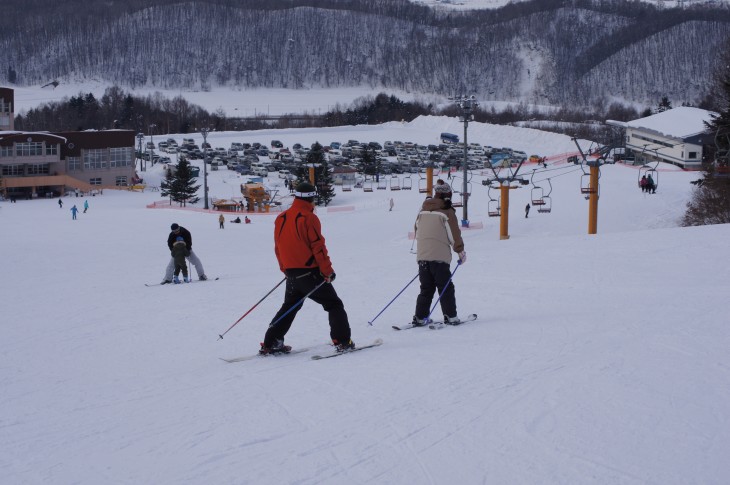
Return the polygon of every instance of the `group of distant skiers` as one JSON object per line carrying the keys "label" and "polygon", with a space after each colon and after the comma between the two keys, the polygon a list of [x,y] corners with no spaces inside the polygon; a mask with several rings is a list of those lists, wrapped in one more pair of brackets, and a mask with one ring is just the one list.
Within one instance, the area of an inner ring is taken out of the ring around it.
{"label": "group of distant skiers", "polygon": [[[344,305],[334,289],[333,283],[336,277],[322,233],[320,220],[314,211],[316,190],[312,184],[303,181],[294,188],[294,200],[291,206],[276,217],[274,227],[274,250],[280,269],[285,276],[286,289],[283,303],[266,330],[259,354],[288,353],[292,347],[283,343],[304,299],[308,298],[321,305],[328,314],[331,341],[338,352],[355,349],[348,318]],[[460,322],[457,311],[454,285],[450,266],[454,252],[458,255],[458,264],[466,263],[466,254],[456,213],[451,203],[452,189],[445,181],[439,179],[434,188],[434,195],[423,202],[415,223],[415,237],[418,244],[417,257],[420,292],[417,298],[412,323],[416,327],[430,323],[431,305],[437,289],[440,296],[439,303],[446,323],[456,324]],[[200,280],[208,279],[199,258],[192,250],[192,238],[189,231],[173,222],[167,242],[172,256],[161,284],[180,283],[179,274],[183,273],[183,281],[190,281],[185,260],[189,259],[196,269]]]}
{"label": "group of distant skiers", "polygon": [[[79,210],[75,204],[70,209],[72,216],[72,220],[77,220],[77,214]],[[88,200],[85,200],[83,206],[84,209],[83,212],[84,213],[88,212],[89,206]],[[59,198],[58,201],[59,208],[62,209],[63,207],[63,200]]]}

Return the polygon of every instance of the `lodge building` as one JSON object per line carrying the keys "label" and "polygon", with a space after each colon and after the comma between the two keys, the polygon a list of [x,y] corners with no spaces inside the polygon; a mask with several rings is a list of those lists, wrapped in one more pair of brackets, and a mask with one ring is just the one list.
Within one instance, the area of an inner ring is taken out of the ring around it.
{"label": "lodge building", "polygon": [[0,87],[0,190],[4,198],[29,199],[39,197],[63,196],[68,190],[78,190],[85,193],[108,187],[131,186],[135,181],[135,132],[130,130],[113,130],[51,133],[47,132],[23,132],[14,130],[14,90]]}
{"label": "lodge building", "polygon": [[693,107],[678,107],[643,118],[626,122],[607,120],[608,124],[625,129],[625,145],[627,153],[635,157],[636,163],[643,164],[654,162],[663,162],[672,164],[685,169],[701,169],[703,158],[703,146],[714,143],[713,133],[708,130],[706,124],[712,120],[716,113]]}

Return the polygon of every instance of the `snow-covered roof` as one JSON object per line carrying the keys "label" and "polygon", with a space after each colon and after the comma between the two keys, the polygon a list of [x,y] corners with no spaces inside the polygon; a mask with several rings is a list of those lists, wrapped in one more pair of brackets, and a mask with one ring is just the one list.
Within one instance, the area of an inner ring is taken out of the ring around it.
{"label": "snow-covered roof", "polygon": [[709,122],[716,113],[698,108],[690,107],[678,107],[643,118],[626,122],[625,127],[651,131],[667,137],[678,138],[682,139],[708,131],[704,122]]}
{"label": "snow-covered roof", "polygon": [[35,132],[13,131],[0,131],[0,139],[7,137],[21,135],[40,135],[54,137],[64,141],[65,143],[67,140],[67,138],[62,136],[45,131]]}

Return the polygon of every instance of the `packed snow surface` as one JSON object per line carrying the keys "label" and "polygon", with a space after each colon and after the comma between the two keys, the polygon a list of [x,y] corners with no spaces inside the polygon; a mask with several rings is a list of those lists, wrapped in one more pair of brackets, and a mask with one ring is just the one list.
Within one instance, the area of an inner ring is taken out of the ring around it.
{"label": "packed snow surface", "polygon": [[[454,274],[459,314],[478,313],[479,321],[435,331],[424,328],[397,333],[390,327],[410,322],[419,285],[413,282],[378,318],[374,318],[418,272],[409,233],[423,198],[418,174],[411,174],[412,190],[338,191],[330,207],[317,209],[337,276],[334,286],[346,305],[356,345],[383,338],[383,346],[331,359],[312,362],[311,355],[329,352],[327,315],[312,301],[304,303],[285,341],[296,348],[312,347],[307,353],[228,364],[219,359],[254,354],[283,298],[283,286],[256,305],[282,278],[273,253],[273,214],[251,214],[252,224],[217,224],[218,214],[197,210],[146,208],[161,196],[150,188],[159,184],[163,171],[159,164],[139,173],[149,185],[145,193],[105,190],[102,195],[53,199],[0,203],[3,302],[0,347],[0,482],[10,484],[648,484],[721,484],[730,482],[730,363],[727,309],[729,226],[677,227],[698,174],[657,165],[659,188],[654,196],[638,190],[639,167],[608,165],[601,168],[598,235],[587,235],[588,204],[580,190],[582,170],[560,160],[577,149],[570,138],[538,131],[471,123],[468,140],[548,156],[548,170],[530,164],[520,170],[552,197],[552,213],[523,212],[532,198],[533,184],[510,191],[508,240],[499,240],[499,219],[486,216],[491,193],[480,182],[490,174],[477,170],[470,181],[469,228],[463,231],[468,259]],[[407,124],[209,134],[212,145],[280,139],[287,145],[349,140],[436,143],[440,132],[462,133],[453,119],[428,117]],[[219,281],[147,287],[160,282],[170,255],[165,242],[173,221],[189,229],[207,274]],[[208,174],[211,197],[240,197],[239,185],[248,178],[223,169]],[[265,184],[282,196],[283,182],[273,172]],[[74,221],[69,209],[86,201],[91,207]],[[253,310],[221,340],[219,336],[253,306]]]}

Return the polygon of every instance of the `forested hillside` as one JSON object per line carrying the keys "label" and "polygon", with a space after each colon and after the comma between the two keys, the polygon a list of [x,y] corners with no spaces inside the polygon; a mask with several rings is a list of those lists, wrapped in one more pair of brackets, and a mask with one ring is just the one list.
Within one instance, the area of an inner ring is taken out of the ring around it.
{"label": "forested hillside", "polygon": [[401,0],[202,0],[194,1],[144,0],[94,2],[38,0],[8,0],[0,23],[0,82],[29,86],[53,81],[104,80],[132,88],[145,85],[207,89],[219,85],[250,87],[371,86],[441,94],[472,93],[483,99],[594,106],[614,98],[650,105],[663,95],[676,103],[696,103],[709,89],[712,56],[730,34],[730,10],[719,5],[667,10],[636,2],[596,0],[537,0],[484,11],[458,12],[432,9]]}

